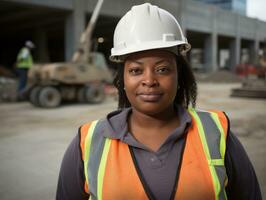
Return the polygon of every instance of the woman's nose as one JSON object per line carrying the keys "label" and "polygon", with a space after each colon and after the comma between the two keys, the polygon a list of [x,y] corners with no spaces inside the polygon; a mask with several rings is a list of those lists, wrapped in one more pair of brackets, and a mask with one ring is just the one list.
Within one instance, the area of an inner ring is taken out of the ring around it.
{"label": "woman's nose", "polygon": [[147,72],[143,74],[143,76],[142,85],[145,86],[151,87],[158,86],[158,81],[154,73],[152,72]]}

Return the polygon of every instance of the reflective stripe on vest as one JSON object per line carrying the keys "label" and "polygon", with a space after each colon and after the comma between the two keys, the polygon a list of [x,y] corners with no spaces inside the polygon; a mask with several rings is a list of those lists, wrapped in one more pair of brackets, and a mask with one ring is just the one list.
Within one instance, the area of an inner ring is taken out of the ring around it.
{"label": "reflective stripe on vest", "polygon": [[[227,199],[225,191],[225,188],[227,181],[226,171],[224,165],[225,147],[226,135],[222,126],[219,119],[218,114],[214,112],[210,112],[196,111],[193,109],[189,109],[189,111],[195,120],[204,152],[205,155],[208,162],[208,165],[212,180],[213,186],[213,190],[215,193],[215,199],[225,200]],[[84,167],[86,183],[88,183],[89,187],[90,200],[96,200],[94,199],[102,200],[103,190],[103,183],[106,163],[108,154],[112,140],[107,138],[103,137],[100,133],[105,124],[100,121],[93,121],[90,126],[86,135],[85,141],[84,154]]]}
{"label": "reflective stripe on vest", "polygon": [[217,114],[213,112],[197,111],[197,112],[193,109],[189,109],[189,111],[194,118],[195,118],[203,147],[209,166],[209,168],[212,178],[214,186],[215,196],[215,200],[226,200],[227,198],[225,190],[225,187],[227,183],[227,179],[226,170],[224,165],[224,161],[226,145],[225,146],[226,140],[226,136],[223,129]]}
{"label": "reflective stripe on vest", "polygon": [[88,130],[88,133],[85,140],[85,150],[84,163],[85,177],[87,184],[88,182],[90,193],[90,199],[93,200],[100,200],[102,199],[102,195],[103,181],[107,156],[111,142],[111,139],[105,138],[103,137],[99,134],[93,134],[98,132],[97,130],[103,124],[96,120],[95,122],[94,120]]}

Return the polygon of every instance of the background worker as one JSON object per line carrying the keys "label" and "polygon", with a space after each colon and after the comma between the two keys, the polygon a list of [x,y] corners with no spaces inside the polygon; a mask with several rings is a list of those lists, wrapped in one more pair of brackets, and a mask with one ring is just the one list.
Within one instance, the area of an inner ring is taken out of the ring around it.
{"label": "background worker", "polygon": [[138,200],[150,199],[165,200],[171,199],[194,200],[234,199],[241,200],[261,200],[261,195],[259,185],[253,168],[245,151],[239,141],[230,130],[229,120],[222,111],[199,111],[195,109],[197,92],[197,87],[193,73],[184,56],[190,47],[176,19],[168,12],[150,4],[146,3],[141,5],[135,6],[119,21],[114,33],[114,46],[111,53],[110,60],[120,63],[114,83],[118,90],[119,97],[118,110],[108,114],[104,119],[84,124],[69,146],[64,156],[60,170],[56,200],[69,199],[110,199],[123,200],[127,199]]}
{"label": "background worker", "polygon": [[24,47],[21,48],[17,56],[16,66],[19,78],[18,91],[18,96],[19,100],[22,100],[23,98],[23,93],[25,89],[27,83],[28,71],[33,65],[33,60],[31,52],[31,50],[35,48],[35,46],[33,42],[28,40],[27,42],[26,40]]}

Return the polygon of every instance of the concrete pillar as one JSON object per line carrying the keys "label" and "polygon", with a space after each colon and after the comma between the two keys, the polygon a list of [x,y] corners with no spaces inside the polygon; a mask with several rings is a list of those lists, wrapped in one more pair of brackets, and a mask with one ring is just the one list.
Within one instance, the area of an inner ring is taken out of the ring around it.
{"label": "concrete pillar", "polygon": [[259,42],[258,40],[254,40],[256,41],[252,41],[250,44],[249,49],[249,62],[252,63],[256,63],[258,60],[259,46]]}
{"label": "concrete pillar", "polygon": [[38,62],[44,63],[45,62],[50,62],[50,60],[47,43],[47,35],[44,28],[38,28],[34,33],[34,40],[36,47],[35,51],[36,59],[34,59]]}
{"label": "concrete pillar", "polygon": [[184,32],[184,36],[185,35],[186,29],[186,20],[185,22],[186,16],[185,17],[187,2],[184,0],[177,0],[178,3],[177,4],[178,8],[177,6],[177,19],[181,27]]}
{"label": "concrete pillar", "polygon": [[259,47],[260,49],[259,42],[259,38],[258,31],[257,31],[259,28],[259,22],[257,19],[254,23],[254,30],[253,28],[254,34],[254,40],[250,42],[248,49],[249,47],[249,58],[248,62],[254,64],[258,62],[259,54]]}
{"label": "concrete pillar", "polygon": [[215,6],[211,6],[212,14],[212,32],[209,34],[207,36],[204,42],[204,67],[206,72],[210,72],[218,70],[217,59],[218,43],[217,24],[216,17],[217,19],[216,13],[217,15],[217,9]]}
{"label": "concrete pillar", "polygon": [[218,41],[217,34],[214,32],[207,36],[204,42],[204,59],[205,71],[209,72],[214,71],[215,71],[218,69],[217,62],[217,57]]}
{"label": "concrete pillar", "polygon": [[229,66],[231,71],[235,71],[234,70],[236,66],[236,65],[240,64],[241,54],[241,46],[240,29],[240,16],[236,14],[234,19],[236,30],[236,37],[232,39],[230,43],[230,47],[229,52],[230,50],[229,56],[230,54],[229,61]]}
{"label": "concrete pillar", "polygon": [[86,1],[82,0],[72,0],[74,9],[72,13],[67,16],[65,23],[65,60],[70,61],[76,48],[77,48],[78,44],[81,34],[85,29],[86,11]]}
{"label": "concrete pillar", "polygon": [[231,71],[233,71],[236,65],[240,64],[240,57],[241,41],[240,37],[237,37],[233,39],[230,43],[230,51],[229,56],[230,54],[229,62],[230,66],[229,66]]}

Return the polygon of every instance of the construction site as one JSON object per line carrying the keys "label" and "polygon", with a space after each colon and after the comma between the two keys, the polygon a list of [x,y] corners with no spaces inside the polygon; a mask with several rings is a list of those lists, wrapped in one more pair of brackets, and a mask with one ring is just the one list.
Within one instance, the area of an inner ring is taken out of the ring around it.
{"label": "construction site", "polygon": [[[21,199],[30,200],[37,199],[46,200],[55,199],[58,177],[62,159],[68,145],[78,132],[79,127],[83,124],[90,121],[103,118],[118,107],[118,90],[112,85],[117,66],[108,60],[113,43],[113,35],[114,29],[121,16],[133,5],[130,1],[72,0],[49,1],[33,0],[2,0],[0,4],[0,25],[5,28],[0,34],[1,45],[0,50],[0,157],[0,199],[6,200]],[[198,95],[196,108],[204,110],[216,109],[224,111],[230,119],[230,129],[241,142],[253,165],[258,179],[263,199],[266,199],[266,125],[265,121],[266,115],[266,22],[245,16],[245,11],[234,8],[227,9],[198,0],[170,0],[162,2],[154,1],[148,1],[168,10],[177,18],[192,48],[187,57],[195,75],[198,86]],[[33,66],[27,71],[27,84],[23,90],[18,90],[20,83],[20,76],[16,69],[20,50],[27,40],[34,44],[32,51]],[[138,1],[134,4],[140,4],[147,1]]]}

